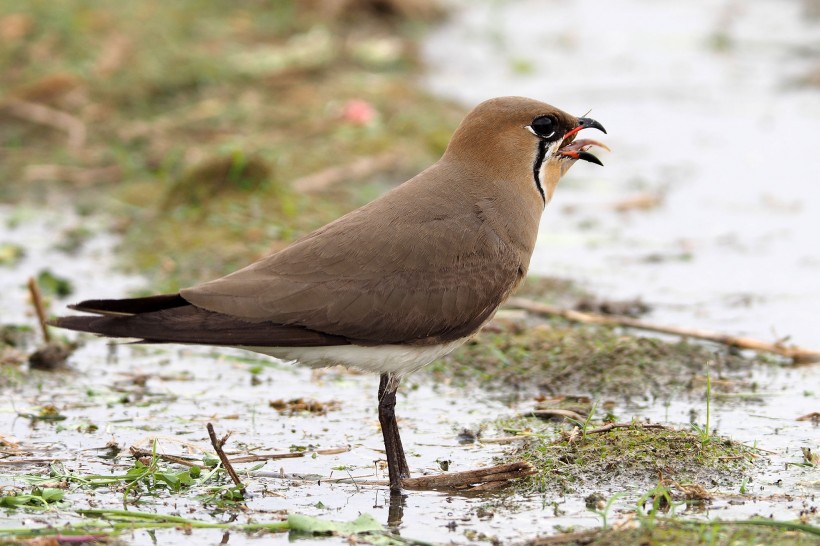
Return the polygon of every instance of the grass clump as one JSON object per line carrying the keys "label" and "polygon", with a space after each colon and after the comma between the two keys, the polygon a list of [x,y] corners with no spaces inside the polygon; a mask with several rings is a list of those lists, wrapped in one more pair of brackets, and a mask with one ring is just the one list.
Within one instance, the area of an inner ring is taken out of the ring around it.
{"label": "grass clump", "polygon": [[[728,439],[715,437],[703,444],[698,435],[686,430],[677,430],[665,427],[649,428],[635,423],[631,426],[616,427],[605,431],[588,430],[584,435],[575,429],[558,433],[528,433],[531,437],[527,444],[510,456],[527,460],[539,470],[523,487],[530,492],[546,493],[550,492],[573,493],[590,488],[618,487],[627,484],[635,488],[645,488],[656,482],[660,478],[678,483],[697,483],[707,487],[732,486],[739,482],[744,471],[749,469],[754,455],[753,450]],[[510,431],[534,430],[540,427],[528,419],[501,423],[503,429]]]}
{"label": "grass clump", "polygon": [[751,545],[774,544],[785,546],[807,546],[817,544],[820,528],[808,525],[770,520],[756,519],[745,521],[716,521],[706,522],[666,519],[653,525],[640,525],[617,529],[593,530],[535,539],[527,542],[528,546],[550,545],[555,546],[620,546],[626,544],[638,544],[648,546],[673,544],[680,545],[753,546]]}
{"label": "grass clump", "polygon": [[497,321],[496,325],[483,331],[472,341],[431,367],[434,373],[453,377],[461,380],[512,386],[522,390],[554,394],[573,392],[643,399],[652,397],[662,399],[691,388],[694,377],[703,373],[707,362],[713,362],[717,373],[729,373],[736,370],[748,370],[752,362],[739,356],[715,353],[715,349],[684,340],[672,341],[623,334],[612,328],[596,326],[582,326],[557,319],[547,322],[536,320],[523,324]]}

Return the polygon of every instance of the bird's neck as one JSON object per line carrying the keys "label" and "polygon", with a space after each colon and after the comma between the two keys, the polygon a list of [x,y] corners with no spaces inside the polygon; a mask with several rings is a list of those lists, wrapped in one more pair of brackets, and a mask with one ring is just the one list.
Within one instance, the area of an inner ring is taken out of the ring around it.
{"label": "bird's neck", "polygon": [[534,248],[541,216],[544,209],[544,202],[534,183],[531,170],[520,169],[519,173],[510,167],[497,169],[487,165],[473,162],[467,164],[451,160],[439,162],[434,168],[439,171],[436,180],[459,180],[452,188],[454,193],[451,198],[466,202],[497,235],[502,240],[519,254],[523,263],[527,266]]}

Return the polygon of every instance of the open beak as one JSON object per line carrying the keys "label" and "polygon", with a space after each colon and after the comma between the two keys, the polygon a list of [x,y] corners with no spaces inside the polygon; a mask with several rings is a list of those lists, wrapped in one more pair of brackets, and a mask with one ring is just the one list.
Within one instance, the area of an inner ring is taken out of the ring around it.
{"label": "open beak", "polygon": [[591,146],[598,146],[608,151],[610,150],[607,146],[600,142],[592,139],[586,139],[574,140],[575,135],[583,129],[590,128],[594,128],[599,130],[606,134],[606,130],[600,123],[592,118],[578,118],[578,126],[572,129],[565,134],[563,138],[564,145],[558,150],[557,155],[577,159],[588,161],[603,166],[603,163],[595,156],[587,151]]}

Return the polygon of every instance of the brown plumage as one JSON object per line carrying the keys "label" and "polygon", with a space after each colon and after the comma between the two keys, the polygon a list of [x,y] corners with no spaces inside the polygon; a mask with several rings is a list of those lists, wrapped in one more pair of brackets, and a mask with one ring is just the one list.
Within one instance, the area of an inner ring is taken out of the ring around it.
{"label": "brown plumage", "polygon": [[[428,169],[376,200],[303,237],[285,249],[225,277],[181,290],[179,294],[122,300],[91,300],[72,307],[96,316],[64,317],[53,322],[56,326],[116,337],[131,337],[149,341],[238,346],[315,366],[338,363],[384,373],[382,395],[395,393],[399,378],[460,344],[486,323],[526,275],[542,212],[560,178],[578,158],[598,162],[586,149],[599,143],[587,140],[571,144],[579,127],[604,128],[592,119],[574,117],[546,104],[522,97],[504,97],[480,103],[461,123],[442,158]],[[398,488],[398,476],[408,473],[394,451],[392,462],[388,445],[391,487]]]}

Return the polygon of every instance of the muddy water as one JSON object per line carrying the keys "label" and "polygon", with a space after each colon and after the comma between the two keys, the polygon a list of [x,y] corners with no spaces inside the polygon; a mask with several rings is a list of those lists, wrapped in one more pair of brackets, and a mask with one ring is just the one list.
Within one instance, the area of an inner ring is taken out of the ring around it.
{"label": "muddy water", "polygon": [[[470,105],[492,96],[516,94],[538,98],[579,115],[588,112],[606,126],[612,154],[600,153],[606,168],[581,163],[564,179],[545,215],[531,271],[582,280],[591,291],[610,298],[642,297],[656,307],[651,319],[664,323],[716,329],[773,340],[788,337],[796,343],[820,348],[820,89],[796,86],[796,82],[820,66],[820,20],[808,18],[810,2],[771,0],[675,3],[632,0],[621,2],[520,0],[513,2],[471,2],[428,40],[424,56],[433,67],[427,80],[432,89]],[[650,210],[615,211],[617,204],[642,196],[658,197],[660,204]]]}
{"label": "muddy water", "polygon": [[[349,521],[367,512],[387,524],[391,507],[384,488],[332,483],[334,478],[386,479],[386,470],[377,469],[375,461],[383,459],[383,447],[376,411],[377,378],[338,370],[313,372],[245,352],[174,346],[162,347],[110,344],[99,338],[83,338],[84,344],[71,358],[70,369],[63,372],[24,371],[4,387],[0,404],[0,431],[5,439],[19,442],[21,458],[53,459],[79,475],[122,473],[134,463],[127,451],[131,445],[150,449],[150,439],[159,438],[159,450],[169,453],[194,453],[210,449],[205,424],[212,421],[220,434],[233,430],[232,443],[243,451],[287,453],[294,446],[308,451],[308,457],[270,462],[261,471],[301,476],[305,479],[259,478],[251,481],[250,513],[255,521],[275,521],[281,510]],[[103,232],[105,218],[82,218],[43,210],[0,207],[0,243],[15,243],[27,249],[25,257],[14,266],[0,267],[0,302],[4,324],[35,324],[24,282],[46,268],[74,283],[77,291],[67,300],[53,302],[53,310],[78,299],[121,295],[143,287],[143,280],[115,271],[117,239],[100,234],[89,240],[69,257],[55,248],[66,231],[79,226]],[[464,428],[477,429],[488,417],[514,411],[485,395],[431,382],[422,375],[407,382],[397,401],[408,457],[415,474],[439,472],[439,461],[450,461],[451,470],[466,470],[491,463],[504,448],[477,444],[462,446],[457,435]],[[487,499],[454,498],[434,493],[417,493],[406,499],[401,533],[414,538],[442,542],[459,537],[478,520],[473,514]],[[214,521],[214,515],[190,493],[181,493],[169,498],[145,496],[139,509]],[[131,544],[152,544],[154,534],[160,543],[183,544],[219,543],[223,531],[202,530],[189,537],[173,529],[154,532],[137,531],[124,537]],[[77,519],[68,512],[3,512],[1,527],[66,523]],[[320,417],[309,413],[281,414],[268,405],[271,400],[298,398],[337,403],[339,407]],[[121,507],[122,493],[105,488],[66,495],[72,508]],[[21,474],[47,475],[46,463],[0,466],[0,487],[29,489]],[[55,422],[38,422],[19,414],[35,414],[44,406],[53,404],[66,419]],[[107,447],[111,441],[125,451],[112,465]],[[311,455],[314,451],[339,448],[348,450],[334,455]],[[254,541],[242,534],[233,534],[231,545]],[[266,537],[265,543],[288,543],[287,536]],[[250,368],[261,367],[254,381]],[[148,377],[144,387],[134,376]],[[337,541],[324,539],[315,541],[324,545]],[[229,521],[229,514],[215,519]],[[249,521],[242,514],[237,521]]]}
{"label": "muddy water", "polygon": [[[282,510],[349,521],[367,512],[386,524],[394,519],[385,488],[334,483],[333,478],[386,479],[384,473],[374,463],[384,456],[375,408],[376,378],[337,370],[313,372],[236,351],[173,346],[149,347],[112,344],[90,337],[71,359],[71,370],[59,373],[29,372],[4,392],[0,409],[0,431],[18,440],[27,457],[53,458],[78,474],[120,474],[132,464],[129,446],[148,448],[152,438],[159,438],[159,451],[196,454],[210,448],[204,424],[213,421],[219,433],[234,431],[230,444],[243,453],[288,452],[294,445],[307,450],[309,456],[266,463],[263,472],[285,475],[289,478],[258,477],[250,481],[249,513],[237,515],[237,522],[274,520]],[[809,367],[790,370],[762,368],[747,380],[760,383],[752,399],[716,399],[713,423],[719,432],[774,452],[762,472],[750,472],[748,488],[761,495],[787,493],[799,496],[816,493],[816,472],[783,465],[801,461],[799,447],[817,447],[817,428],[794,417],[816,410],[816,395],[806,395],[816,373]],[[482,533],[507,543],[569,526],[598,526],[599,518],[585,509],[583,497],[594,489],[608,495],[625,489],[643,493],[634,483],[579,489],[578,495],[499,498],[491,495],[470,497],[415,492],[405,499],[399,531],[406,537],[440,543],[469,543],[466,532]],[[531,400],[512,402],[495,394],[436,383],[423,371],[410,379],[401,393],[398,408],[409,460],[415,474],[439,472],[439,461],[450,461],[451,470],[464,470],[488,464],[510,446],[458,443],[458,433],[533,407]],[[53,249],[56,235],[80,220],[29,211],[17,228],[3,230],[1,239],[24,243],[29,253],[17,267],[3,269],[3,312],[31,324],[21,278],[58,263],[59,273],[74,280],[80,289],[78,297],[117,294],[140,287],[140,280],[111,270],[115,240],[101,236],[68,260]],[[649,401],[634,405],[617,404],[613,411],[625,420],[637,415],[685,426],[693,409],[703,416],[704,402],[699,400]],[[139,509],[211,521],[229,521],[230,515],[215,515],[189,492],[166,496],[144,496]],[[793,520],[802,506],[800,499],[787,505],[776,501],[731,503],[727,500],[713,502],[702,516],[737,518],[758,514]],[[270,400],[297,398],[340,403],[324,417],[305,413],[281,414],[269,406]],[[68,494],[72,508],[121,506],[121,491],[102,489]],[[3,515],[4,526],[74,522],[71,512],[35,514],[20,511]],[[189,537],[174,529],[153,532],[159,543],[196,544],[222,541],[222,531],[198,530]],[[44,474],[45,463],[1,468],[0,486],[26,487],[20,473]],[[17,414],[35,413],[43,405],[54,404],[66,419],[57,423],[37,422]],[[125,536],[130,544],[153,544],[152,533],[138,530]],[[125,452],[113,462],[104,458],[112,441]],[[229,538],[232,544],[254,543],[255,539],[236,532]],[[506,434],[490,426],[483,431],[486,438]],[[12,210],[0,209],[0,225],[6,225]],[[266,537],[266,543],[286,543],[286,536]],[[324,456],[320,450],[346,448],[343,452]],[[616,503],[610,517],[630,506]],[[255,381],[251,368],[261,366]],[[147,377],[143,386],[134,375]]]}
{"label": "muddy water", "polygon": [[[118,240],[106,234],[107,224],[104,218],[86,217],[44,209],[21,206],[14,207],[0,204],[0,244],[16,245],[24,249],[25,257],[13,267],[0,266],[0,313],[2,324],[17,324],[30,322],[32,313],[25,284],[29,277],[37,277],[42,271],[49,271],[55,275],[70,280],[75,291],[73,298],[82,299],[100,297],[103,286],[107,294],[127,293],[143,286],[144,282],[141,278],[112,272],[118,260],[112,250]],[[69,232],[80,229],[87,230],[95,234],[78,247],[76,253],[63,252],[58,248],[67,240]]]}
{"label": "muddy water", "polygon": [[[353,477],[358,480],[386,479],[386,470],[377,469],[375,462],[384,456],[376,409],[377,378],[336,369],[314,372],[240,351],[173,346],[163,347],[110,344],[99,338],[83,338],[85,344],[72,356],[69,369],[62,372],[25,371],[5,389],[0,404],[0,429],[5,439],[19,442],[21,458],[53,459],[79,475],[122,473],[134,463],[127,450],[132,445],[149,449],[152,438],[159,438],[159,451],[194,454],[210,449],[205,424],[212,421],[220,435],[233,430],[230,445],[255,453],[286,452],[295,447],[308,451],[307,457],[270,462],[260,470],[272,474],[297,475],[305,479],[252,478],[249,511],[255,521],[275,521],[282,510],[348,521],[368,512],[387,524],[391,507],[385,488],[333,483],[333,479]],[[26,247],[26,256],[16,266],[1,268],[3,323],[33,324],[23,281],[47,267],[73,281],[79,290],[69,300],[121,294],[141,287],[141,279],[119,273],[113,268],[115,238],[96,236],[70,258],[53,249],[62,232],[78,225],[100,228],[105,219],[83,219],[41,211],[0,207],[0,243],[13,242]],[[505,447],[458,444],[458,433],[464,428],[477,429],[488,417],[513,410],[485,395],[470,393],[420,377],[408,381],[398,401],[408,458],[415,474],[439,472],[439,461],[450,461],[451,470],[465,470],[489,464]],[[463,531],[479,520],[471,514],[487,499],[454,498],[434,493],[418,493],[404,500],[402,535],[439,542],[462,538]],[[189,492],[166,497],[144,496],[139,509],[213,521],[214,515]],[[154,532],[136,531],[123,537],[132,544],[162,543],[175,544],[220,543],[222,531],[201,530],[188,537],[175,529]],[[1,527],[66,523],[77,520],[70,512],[4,512]],[[271,400],[298,398],[339,403],[337,408],[320,417],[303,412],[281,414],[268,405]],[[121,507],[122,492],[105,488],[66,495],[73,508]],[[47,475],[46,463],[0,467],[0,487],[28,488],[21,474]],[[19,414],[35,414],[45,405],[54,405],[66,419],[53,423],[35,421]],[[125,452],[112,463],[107,445],[113,442]],[[287,535],[267,536],[264,543],[289,543]],[[233,534],[230,544],[254,542],[249,536]],[[312,455],[316,450],[343,448],[341,454]],[[322,538],[317,544],[346,543]],[[228,514],[216,517],[217,521],[232,520]],[[241,512],[236,522],[250,521]],[[143,386],[134,376],[147,377]],[[256,365],[262,369],[254,374],[249,370]],[[67,302],[53,302],[56,309]]]}

